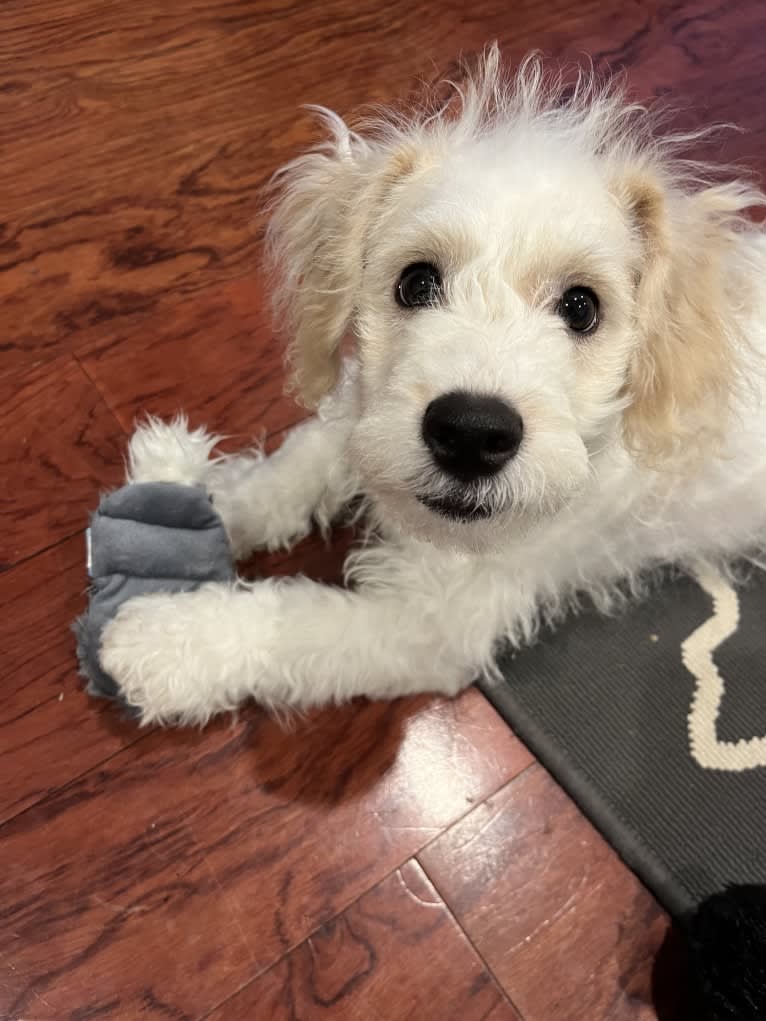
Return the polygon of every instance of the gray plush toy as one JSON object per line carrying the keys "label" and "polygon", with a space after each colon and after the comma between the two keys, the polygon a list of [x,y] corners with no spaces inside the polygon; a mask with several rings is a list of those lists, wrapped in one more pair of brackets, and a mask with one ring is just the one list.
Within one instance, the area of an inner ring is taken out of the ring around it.
{"label": "gray plush toy", "polygon": [[99,654],[102,630],[126,600],[148,593],[190,591],[209,581],[229,581],[235,578],[235,570],[227,535],[205,489],[201,486],[169,482],[135,482],[103,497],[96,512],[92,515],[87,535],[88,569],[91,579],[89,607],[74,625],[80,669],[91,695],[122,701],[117,685],[100,667]]}

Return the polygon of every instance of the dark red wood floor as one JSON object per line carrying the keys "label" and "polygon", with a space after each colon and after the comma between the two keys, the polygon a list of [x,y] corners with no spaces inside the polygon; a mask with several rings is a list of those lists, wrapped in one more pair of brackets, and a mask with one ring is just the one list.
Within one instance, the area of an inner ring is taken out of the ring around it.
{"label": "dark red wood floor", "polygon": [[[120,481],[125,438],[137,413],[185,411],[242,445],[263,432],[274,441],[301,413],[281,395],[281,356],[270,331],[259,261],[259,186],[313,134],[302,103],[319,102],[340,111],[410,93],[417,75],[432,78],[457,55],[498,37],[513,61],[535,46],[558,56],[629,68],[637,96],[666,96],[681,105],[680,124],[734,119],[747,130],[722,142],[721,154],[763,169],[766,152],[766,106],[762,98],[766,12],[763,0],[666,2],[630,0],[447,0],[377,4],[367,0],[5,0],[0,7],[0,901],[0,1017],[8,1019],[391,1019],[537,1021],[645,1021],[673,1016],[653,992],[652,961],[669,925],[662,912],[475,690],[454,702],[422,698],[321,712],[285,731],[254,707],[201,733],[140,731],[80,692],[69,625],[84,605],[83,526],[100,489]],[[345,537],[330,551],[311,541],[289,557],[260,558],[258,569],[336,578]]]}

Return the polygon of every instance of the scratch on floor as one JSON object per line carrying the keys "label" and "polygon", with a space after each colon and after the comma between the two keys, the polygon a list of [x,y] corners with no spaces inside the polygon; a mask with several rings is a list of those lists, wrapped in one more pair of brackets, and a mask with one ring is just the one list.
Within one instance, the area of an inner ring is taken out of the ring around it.
{"label": "scratch on floor", "polygon": [[206,852],[196,839],[190,828],[185,825],[190,840],[202,855],[202,864],[208,873],[214,884],[220,892],[222,898],[228,906],[232,916],[232,920],[238,931],[252,963],[258,965],[258,959],[240,919],[240,913],[238,904],[234,902],[229,892],[224,888],[210,863]]}
{"label": "scratch on floor", "polygon": [[116,914],[123,914],[130,915],[143,913],[149,910],[149,906],[143,905],[128,906],[120,904],[114,901],[110,901],[94,894],[91,898],[93,902],[108,909]]}

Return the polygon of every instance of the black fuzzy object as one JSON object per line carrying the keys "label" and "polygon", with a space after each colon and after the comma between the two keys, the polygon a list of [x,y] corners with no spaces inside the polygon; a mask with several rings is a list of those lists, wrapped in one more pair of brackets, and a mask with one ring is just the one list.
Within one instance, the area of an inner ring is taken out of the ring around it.
{"label": "black fuzzy object", "polygon": [[733,886],[703,901],[688,920],[688,947],[694,1021],[766,1021],[766,885]]}

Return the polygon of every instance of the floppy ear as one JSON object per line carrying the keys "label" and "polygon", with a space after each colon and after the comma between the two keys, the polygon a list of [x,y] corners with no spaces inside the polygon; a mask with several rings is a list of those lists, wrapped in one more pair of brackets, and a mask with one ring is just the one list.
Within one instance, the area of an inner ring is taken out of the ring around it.
{"label": "floppy ear", "polygon": [[[764,200],[758,192],[739,183],[705,187],[690,195],[674,189],[649,169],[623,175],[615,191],[639,235],[644,252],[637,285],[637,324],[640,338],[633,357],[626,386],[629,404],[623,416],[625,442],[641,459],[655,465],[676,453],[709,455],[711,447],[722,440],[748,339],[743,335],[741,308],[747,304],[749,283],[744,250],[738,235],[747,223],[743,211]],[[737,273],[738,259],[743,272]]]}
{"label": "floppy ear", "polygon": [[291,338],[287,354],[293,387],[306,405],[313,408],[337,381],[340,365],[340,347],[351,320],[362,267],[362,251],[367,209],[364,166],[370,153],[362,139],[351,133],[342,121],[329,111],[319,110],[332,135],[329,141],[287,165],[274,178],[277,197],[272,207],[267,241],[275,278],[274,308],[280,327],[287,330]]}

